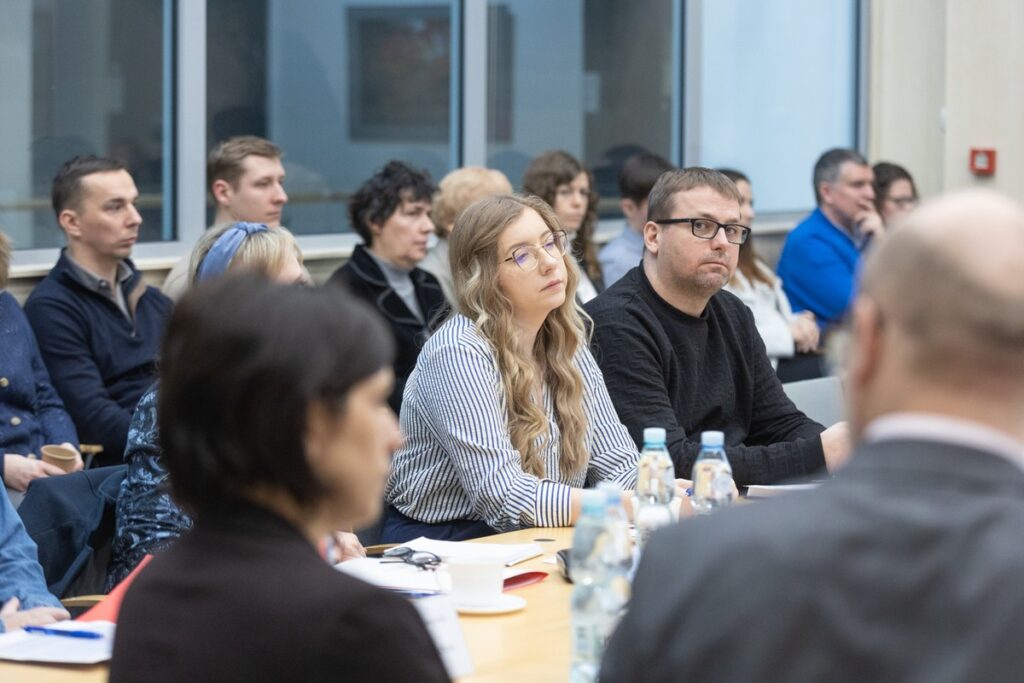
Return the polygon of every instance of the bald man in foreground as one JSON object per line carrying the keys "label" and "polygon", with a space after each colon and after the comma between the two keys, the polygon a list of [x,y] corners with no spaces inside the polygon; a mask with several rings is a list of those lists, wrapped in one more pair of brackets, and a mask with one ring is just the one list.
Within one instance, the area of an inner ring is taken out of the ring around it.
{"label": "bald man in foreground", "polygon": [[947,196],[917,210],[868,257],[852,318],[853,336],[847,379],[850,426],[859,445],[846,468],[816,490],[730,509],[706,518],[687,521],[654,536],[636,574],[631,608],[607,647],[601,681],[966,681],[1019,680],[1024,673],[1024,422],[1024,207],[1000,195],[977,190]]}

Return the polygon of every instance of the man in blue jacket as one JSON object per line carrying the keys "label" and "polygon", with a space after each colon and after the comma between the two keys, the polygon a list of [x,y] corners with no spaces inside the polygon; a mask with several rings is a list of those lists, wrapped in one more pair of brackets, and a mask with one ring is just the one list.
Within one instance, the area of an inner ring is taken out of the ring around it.
{"label": "man in blue jacket", "polygon": [[854,150],[836,148],[825,152],[815,164],[813,178],[817,208],[788,235],[780,259],[777,271],[794,311],[810,310],[814,313],[820,328],[824,331],[842,319],[852,299],[855,277],[861,254],[873,239],[885,230],[874,205],[873,172],[865,158]]}
{"label": "man in blue jacket", "polygon": [[154,381],[155,363],[171,301],[154,288],[147,286],[129,258],[139,232],[141,217],[134,204],[139,196],[134,181],[122,164],[113,160],[91,156],[73,158],[62,166],[53,180],[52,200],[57,219],[68,240],[55,267],[33,292],[24,306],[54,385],[76,425],[81,442],[103,445],[102,463],[119,464],[123,456],[130,417],[141,395]]}

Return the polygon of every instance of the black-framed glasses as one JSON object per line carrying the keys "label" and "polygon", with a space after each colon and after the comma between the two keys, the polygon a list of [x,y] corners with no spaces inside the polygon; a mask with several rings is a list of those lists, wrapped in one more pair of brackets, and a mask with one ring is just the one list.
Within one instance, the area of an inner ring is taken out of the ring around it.
{"label": "black-framed glasses", "polygon": [[654,221],[654,222],[661,225],[668,225],[686,223],[690,223],[693,235],[699,238],[710,240],[716,236],[719,230],[724,230],[728,242],[732,244],[741,245],[747,240],[751,232],[751,228],[738,224],[729,223],[725,224],[707,218],[672,218]]}
{"label": "black-framed glasses", "polygon": [[389,563],[400,562],[410,564],[424,570],[429,569],[434,569],[442,563],[442,559],[437,555],[428,551],[418,551],[408,547],[402,546],[387,550],[383,554],[381,563]]}
{"label": "black-framed glasses", "polygon": [[511,256],[503,260],[503,262],[512,261],[521,269],[528,272],[534,270],[538,265],[539,261],[540,249],[543,249],[546,253],[554,258],[560,258],[565,254],[568,243],[568,237],[566,231],[552,231],[550,235],[540,247],[533,245],[522,245],[514,249]]}

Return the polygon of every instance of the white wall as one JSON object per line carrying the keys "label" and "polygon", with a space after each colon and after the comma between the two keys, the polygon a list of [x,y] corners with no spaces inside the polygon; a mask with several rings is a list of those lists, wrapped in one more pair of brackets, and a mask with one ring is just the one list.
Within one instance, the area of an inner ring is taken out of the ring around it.
{"label": "white wall", "polygon": [[[1019,0],[877,0],[871,3],[871,41],[869,151],[872,161],[890,160],[908,167],[924,196],[967,186],[993,187],[1024,201],[1024,47],[1024,3]],[[977,178],[968,172],[969,147],[996,147],[999,163],[994,178]]]}

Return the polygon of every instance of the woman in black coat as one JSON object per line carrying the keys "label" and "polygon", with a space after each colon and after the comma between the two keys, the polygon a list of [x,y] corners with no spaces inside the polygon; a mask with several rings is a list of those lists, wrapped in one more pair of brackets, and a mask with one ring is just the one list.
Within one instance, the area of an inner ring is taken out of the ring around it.
{"label": "woman in black coat", "polygon": [[386,329],[369,307],[336,288],[309,288],[273,284],[256,275],[229,276],[191,291],[173,312],[163,350],[157,417],[172,493],[194,519],[194,529],[151,562],[128,591],[120,615],[111,668],[111,681],[257,680],[448,681],[435,647],[417,613],[408,600],[338,572],[320,557],[317,546],[336,529],[368,523],[378,515],[390,459],[401,438],[387,398],[391,390],[392,343]]}

